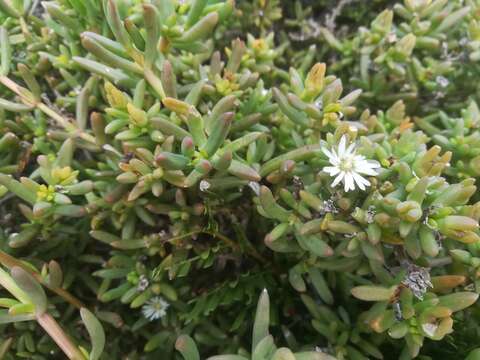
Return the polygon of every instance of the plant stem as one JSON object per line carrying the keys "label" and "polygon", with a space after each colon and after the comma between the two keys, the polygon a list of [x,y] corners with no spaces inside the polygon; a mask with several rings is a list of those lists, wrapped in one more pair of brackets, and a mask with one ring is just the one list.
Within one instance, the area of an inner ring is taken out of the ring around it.
{"label": "plant stem", "polygon": [[79,129],[72,123],[56,112],[43,103],[35,101],[31,96],[28,96],[28,90],[20,86],[6,76],[0,76],[0,82],[16,94],[21,97],[23,101],[30,105],[36,106],[40,110],[53,119],[62,127],[68,132],[72,134],[77,135],[84,140],[90,143],[96,144],[95,137]]}
{"label": "plant stem", "polygon": [[10,269],[15,266],[20,267],[31,274],[37,281],[50,290],[60,296],[69,303],[79,309],[86,306],[82,304],[82,302],[77,299],[66,290],[58,287],[53,287],[46,283],[42,277],[38,272],[33,271],[31,267],[26,266],[25,264],[6,253],[0,250],[0,263],[6,267]]}
{"label": "plant stem", "polygon": [[62,350],[70,360],[85,360],[84,356],[76,346],[72,342],[60,326],[55,320],[49,313],[44,313],[37,316],[37,321],[42,327]]}

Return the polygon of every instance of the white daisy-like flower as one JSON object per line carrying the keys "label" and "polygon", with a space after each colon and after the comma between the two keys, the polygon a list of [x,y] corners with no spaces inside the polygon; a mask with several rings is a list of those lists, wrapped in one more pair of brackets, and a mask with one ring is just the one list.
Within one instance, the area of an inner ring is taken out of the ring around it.
{"label": "white daisy-like flower", "polygon": [[165,316],[168,308],[171,305],[167,302],[161,297],[157,296],[152,298],[145,303],[142,308],[142,313],[145,318],[152,321],[159,319]]}
{"label": "white daisy-like flower", "polygon": [[343,182],[345,191],[354,190],[356,185],[362,190],[365,190],[371,183],[361,175],[374,176],[378,175],[376,169],[380,168],[380,164],[376,161],[372,160],[367,160],[364,156],[356,154],[355,144],[353,143],[347,147],[347,139],[345,135],[340,140],[337,149],[333,148],[330,150],[323,148],[322,150],[328,158],[331,165],[323,168],[323,171],[327,172],[329,175],[335,178],[331,185],[333,187],[337,186],[340,182]]}

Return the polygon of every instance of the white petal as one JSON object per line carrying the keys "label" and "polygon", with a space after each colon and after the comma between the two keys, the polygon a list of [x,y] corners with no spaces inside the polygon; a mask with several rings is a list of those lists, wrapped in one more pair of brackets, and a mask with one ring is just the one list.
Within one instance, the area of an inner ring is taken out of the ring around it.
{"label": "white petal", "polygon": [[330,160],[330,164],[332,164],[334,166],[339,166],[340,164],[340,158],[337,154],[333,148],[332,150],[333,156]]}
{"label": "white petal", "polygon": [[354,164],[354,170],[355,172],[371,176],[374,176],[378,175],[378,171],[374,170],[376,168],[375,164],[370,164],[367,160],[364,160],[360,161],[356,161]]}
{"label": "white petal", "polygon": [[357,163],[366,163],[367,161],[365,157],[361,155],[354,155],[354,162]]}
{"label": "white petal", "polygon": [[371,168],[379,168],[381,167],[379,163],[377,161],[373,160],[368,160],[363,156],[359,155],[355,155],[354,161],[357,163],[358,163]]}
{"label": "white petal", "polygon": [[364,158],[360,161],[368,165],[365,165],[371,168],[381,168],[380,163],[374,160],[368,160],[363,157]]}
{"label": "white petal", "polygon": [[358,181],[357,176],[359,176],[358,174],[354,173],[352,173],[353,178],[355,183],[358,187],[360,190],[364,191],[366,188],[364,184],[360,181]]}
{"label": "white petal", "polygon": [[362,182],[364,185],[369,186],[370,186],[370,181],[365,178],[362,176],[358,174],[356,174],[358,178],[358,180]]}
{"label": "white petal", "polygon": [[354,179],[358,186],[362,191],[366,189],[367,188],[365,187],[370,185],[370,182],[357,173],[352,173]]}
{"label": "white petal", "polygon": [[335,150],[329,151],[328,149],[324,148],[322,148],[322,150],[326,156],[327,156],[330,163],[335,166],[339,164],[339,160]]}
{"label": "white petal", "polygon": [[334,180],[331,185],[333,187],[334,187],[340,183],[340,181],[342,181],[345,175],[345,172],[342,171]]}
{"label": "white petal", "polygon": [[353,143],[349,145],[345,152],[345,155],[350,155],[354,153],[355,153],[355,143]]}
{"label": "white petal", "polygon": [[338,155],[339,157],[343,157],[345,151],[346,143],[346,137],[347,136],[343,135],[340,140],[338,147]]}
{"label": "white petal", "polygon": [[325,167],[322,170],[328,173],[329,173],[330,176],[334,176],[338,174],[341,170],[337,167],[329,166]]}
{"label": "white petal", "polygon": [[377,176],[378,174],[375,170],[371,169],[362,169],[364,170],[359,170],[357,171],[358,173],[370,176]]}
{"label": "white petal", "polygon": [[353,177],[351,172],[347,172],[345,175],[344,183],[345,187],[344,187],[346,192],[348,192],[350,190],[354,190],[355,188]]}
{"label": "white petal", "polygon": [[322,148],[322,152],[330,159],[332,156],[333,158],[333,155],[327,148],[323,147]]}
{"label": "white petal", "polygon": [[368,164],[368,163],[365,158],[366,157],[364,157],[360,155],[355,155],[353,159],[353,161],[356,165],[361,164]]}
{"label": "white petal", "polygon": [[338,166],[340,163],[340,159],[335,150],[333,148],[332,150],[332,154],[333,154],[332,158],[329,159],[331,164],[335,166]]}

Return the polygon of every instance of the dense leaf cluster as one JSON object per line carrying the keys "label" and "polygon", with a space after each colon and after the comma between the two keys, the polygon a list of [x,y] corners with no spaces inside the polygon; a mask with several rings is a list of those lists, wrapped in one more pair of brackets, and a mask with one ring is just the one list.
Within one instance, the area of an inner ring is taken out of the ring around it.
{"label": "dense leaf cluster", "polygon": [[480,289],[480,204],[476,186],[480,171],[480,65],[480,0],[333,1],[221,0],[0,0],[0,359],[145,359],[226,360],[435,359],[478,355],[480,308],[476,303]]}

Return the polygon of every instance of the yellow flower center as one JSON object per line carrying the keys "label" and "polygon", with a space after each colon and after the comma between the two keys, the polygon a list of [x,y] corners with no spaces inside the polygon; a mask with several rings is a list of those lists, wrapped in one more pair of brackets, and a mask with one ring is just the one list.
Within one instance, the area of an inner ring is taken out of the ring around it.
{"label": "yellow flower center", "polygon": [[268,46],[264,40],[265,39],[255,39],[253,42],[252,46],[254,49],[259,51],[266,50]]}
{"label": "yellow flower center", "polygon": [[37,191],[37,200],[40,201],[45,201],[49,202],[53,201],[55,194],[55,188],[51,185],[47,186],[42,184],[43,185],[40,185]]}
{"label": "yellow flower center", "polygon": [[353,158],[351,157],[345,157],[340,160],[340,163],[339,168],[343,171],[347,172],[353,170],[354,165],[353,162]]}
{"label": "yellow flower center", "polygon": [[66,185],[70,184],[75,181],[78,171],[73,171],[71,167],[70,166],[66,166],[64,167],[57,167],[52,169],[51,171],[51,175],[55,184]]}

